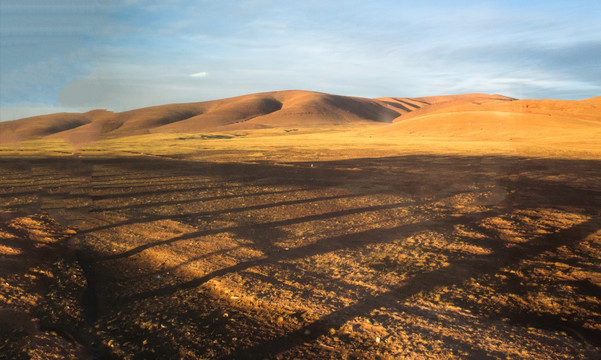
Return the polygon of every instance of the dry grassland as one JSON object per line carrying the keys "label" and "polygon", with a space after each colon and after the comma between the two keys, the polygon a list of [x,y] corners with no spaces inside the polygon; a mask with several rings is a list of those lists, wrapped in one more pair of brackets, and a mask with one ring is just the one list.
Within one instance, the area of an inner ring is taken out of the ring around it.
{"label": "dry grassland", "polygon": [[395,358],[596,359],[601,353],[601,149],[594,132],[552,138],[498,140],[382,133],[382,124],[369,127],[320,129],[290,128],[195,134],[154,134],[103,140],[75,149],[60,141],[36,140],[22,143],[20,149],[0,148],[0,284],[0,326],[4,342],[0,342],[0,351],[17,358],[54,353],[56,358],[96,357],[121,359],[136,358],[251,358],[391,359]]}

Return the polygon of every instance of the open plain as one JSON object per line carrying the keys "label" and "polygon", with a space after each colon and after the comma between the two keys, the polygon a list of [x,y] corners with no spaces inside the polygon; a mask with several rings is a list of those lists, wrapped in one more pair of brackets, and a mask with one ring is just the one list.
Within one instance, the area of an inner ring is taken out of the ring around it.
{"label": "open plain", "polygon": [[274,92],[205,103],[164,106],[114,114],[105,111],[34,118],[0,124],[0,239],[0,352],[12,358],[198,358],[251,359],[276,358],[391,359],[395,358],[596,359],[601,356],[601,98],[580,101],[520,100],[480,94],[450,97],[361,99],[306,92]]}

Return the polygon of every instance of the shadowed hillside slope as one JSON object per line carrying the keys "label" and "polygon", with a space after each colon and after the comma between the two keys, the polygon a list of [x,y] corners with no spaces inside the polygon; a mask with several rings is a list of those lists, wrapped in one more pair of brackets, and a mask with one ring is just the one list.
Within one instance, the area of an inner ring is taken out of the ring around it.
{"label": "shadowed hillside slope", "polygon": [[473,94],[451,95],[425,97],[409,99],[397,99],[413,107],[411,112],[395,120],[396,121],[406,120],[410,118],[422,116],[435,112],[442,111],[446,109],[461,105],[479,105],[491,102],[507,102],[516,100],[517,99],[507,97],[500,95],[490,95],[477,93]]}

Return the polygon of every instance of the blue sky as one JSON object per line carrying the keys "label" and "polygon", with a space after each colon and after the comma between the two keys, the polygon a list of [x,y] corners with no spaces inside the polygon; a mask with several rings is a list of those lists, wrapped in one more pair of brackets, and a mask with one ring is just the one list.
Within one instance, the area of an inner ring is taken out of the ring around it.
{"label": "blue sky", "polygon": [[400,96],[420,96],[476,92],[497,93],[520,98],[579,99],[601,95],[601,2],[595,1],[354,1],[307,0],[296,2],[264,0],[2,0],[0,7],[0,119],[5,120],[58,111],[83,111],[95,108],[105,108],[116,111],[166,103],[201,101],[264,91],[298,89],[367,97]]}

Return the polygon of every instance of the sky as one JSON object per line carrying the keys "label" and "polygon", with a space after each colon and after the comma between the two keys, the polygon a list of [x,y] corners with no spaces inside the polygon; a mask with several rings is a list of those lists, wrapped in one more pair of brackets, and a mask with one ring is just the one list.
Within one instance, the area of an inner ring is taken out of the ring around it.
{"label": "sky", "polygon": [[508,0],[502,1],[306,0],[302,1],[246,0],[1,0],[0,5],[0,121],[60,111],[79,112],[100,108],[118,111],[169,103],[202,101],[267,91],[299,89],[373,98],[389,96],[408,97],[479,92],[525,98],[582,99],[601,95],[601,5],[599,1]]}

